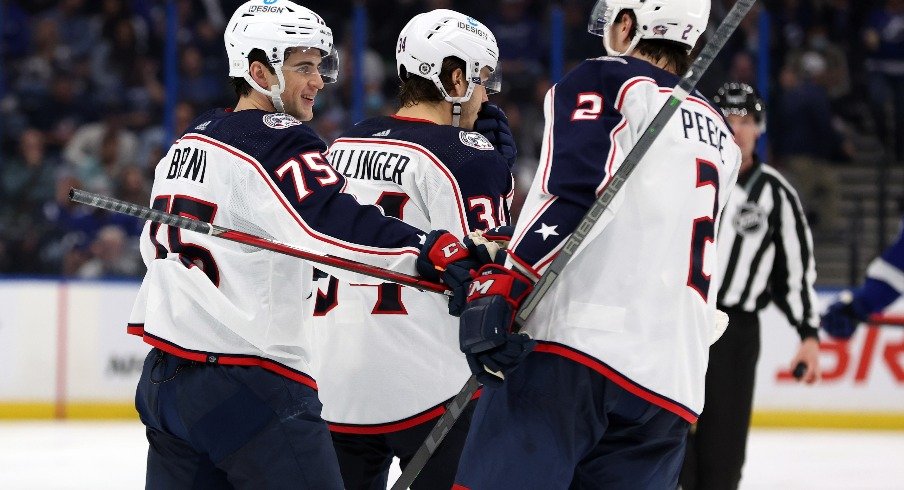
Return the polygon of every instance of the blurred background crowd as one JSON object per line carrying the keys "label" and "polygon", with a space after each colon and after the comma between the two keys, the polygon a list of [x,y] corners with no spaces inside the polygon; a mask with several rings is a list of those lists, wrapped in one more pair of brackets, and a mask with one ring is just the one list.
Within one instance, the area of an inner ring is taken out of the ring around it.
{"label": "blurred background crowd", "polygon": [[[1,1],[0,12],[0,274],[89,278],[142,276],[144,270],[136,246],[142,222],[69,203],[67,189],[77,187],[147,205],[154,166],[172,142],[197,114],[212,107],[228,107],[236,101],[226,79],[227,63],[221,35],[228,19],[241,0],[49,0]],[[904,153],[904,0],[761,0],[725,47],[698,88],[709,97],[726,80],[744,81],[758,87],[767,98],[769,132],[760,157],[783,170],[797,187],[815,231],[820,285],[837,285],[858,279],[850,271],[852,246],[866,247],[862,254],[870,257],[880,245],[857,238],[880,211],[896,217],[897,182]],[[550,68],[553,49],[559,49],[565,70],[587,58],[604,54],[600,39],[585,32],[592,0],[450,0],[299,1],[324,17],[340,46],[340,81],[317,96],[313,126],[328,143],[354,122],[349,107],[356,96],[363,116],[391,113],[397,108],[394,48],[399,31],[414,14],[436,8],[453,8],[479,19],[495,32],[501,52],[504,90],[491,100],[505,109],[519,145],[518,194],[526,192],[539,156],[543,126],[542,99],[556,75]],[[177,90],[166,90],[167,17],[176,13],[175,45]],[[356,38],[355,7],[366,9],[366,39],[362,56],[349,56]],[[734,2],[730,0],[712,0],[711,33]],[[895,222],[882,220],[875,241],[882,242]],[[563,30],[562,42],[553,47],[552,16]],[[866,205],[879,184],[885,189],[877,202]],[[357,94],[351,83],[357,71],[363,81]]]}

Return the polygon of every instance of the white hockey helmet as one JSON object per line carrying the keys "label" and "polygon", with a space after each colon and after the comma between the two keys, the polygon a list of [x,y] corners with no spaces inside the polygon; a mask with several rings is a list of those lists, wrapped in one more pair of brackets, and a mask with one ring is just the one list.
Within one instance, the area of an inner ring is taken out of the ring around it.
{"label": "white hockey helmet", "polygon": [[[488,93],[498,93],[501,86],[498,68],[499,51],[495,37],[487,27],[473,18],[452,10],[444,9],[437,9],[426,13],[418,14],[409,21],[399,35],[396,52],[397,70],[400,78],[404,79],[408,76],[419,76],[433,81],[446,101],[456,104],[470,100],[475,84],[484,84]],[[469,81],[465,94],[460,97],[453,97],[448,94],[439,78],[443,60],[453,55],[465,62],[465,75]],[[481,81],[481,70],[487,66],[491,72],[490,80]]]}
{"label": "white hockey helmet", "polygon": [[[317,70],[325,83],[334,83],[338,77],[338,55],[334,46],[332,32],[321,17],[311,10],[288,0],[253,0],[245,3],[234,12],[226,28],[224,38],[229,64],[229,77],[243,77],[256,90],[271,98],[278,113],[284,110],[280,95],[286,87],[282,68],[288,49],[317,49],[322,57]],[[252,78],[249,71],[250,65],[248,57],[253,49],[260,49],[265,53],[277,76],[279,84],[268,88],[260,87]]]}
{"label": "white hockey helmet", "polygon": [[[603,37],[605,49],[610,56],[623,56],[633,51],[641,39],[661,39],[673,41],[686,45],[690,51],[707,27],[711,4],[710,0],[597,0],[592,11],[587,30],[592,34]],[[627,50],[622,53],[615,52],[610,45],[609,36],[610,28],[619,12],[625,9],[632,10],[637,20],[636,33]]]}

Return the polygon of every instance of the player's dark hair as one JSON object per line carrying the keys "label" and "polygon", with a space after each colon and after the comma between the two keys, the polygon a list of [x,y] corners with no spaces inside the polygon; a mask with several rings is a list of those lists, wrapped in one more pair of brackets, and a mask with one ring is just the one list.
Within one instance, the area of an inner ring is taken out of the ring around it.
{"label": "player's dark hair", "polygon": [[[247,96],[251,93],[253,89],[249,83],[242,77],[230,77],[230,83],[237,97]],[[262,50],[254,47],[248,55],[249,65],[255,61],[263,63],[273,75],[275,74],[275,70],[269,62],[266,53]]]}
{"label": "player's dark hair", "polygon": [[[415,105],[422,102],[440,102],[445,100],[442,94],[432,81],[426,78],[412,74],[403,74],[399,89],[399,99],[402,107],[407,107]],[[452,56],[444,58],[441,68],[439,78],[446,91],[450,92],[453,86],[452,81],[452,75],[455,69],[461,69],[464,75],[465,66],[465,62],[457,57]]]}
{"label": "player's dark hair", "polygon": [[[680,76],[684,74],[690,67],[693,60],[686,45],[675,41],[660,39],[641,39],[636,47],[637,52],[657,62],[664,60],[666,61],[665,68]],[[632,10],[622,9],[616,17],[616,23],[621,22],[624,14],[629,15],[632,20],[632,29],[629,37],[633,38],[637,30],[637,20]]]}

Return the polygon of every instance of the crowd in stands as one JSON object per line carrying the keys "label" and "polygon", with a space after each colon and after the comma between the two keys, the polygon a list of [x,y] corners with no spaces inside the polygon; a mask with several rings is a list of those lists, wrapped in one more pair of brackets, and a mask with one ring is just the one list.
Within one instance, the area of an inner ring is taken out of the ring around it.
{"label": "crowd in stands", "polygon": [[[175,0],[178,85],[177,100],[168,101],[164,75],[168,2],[145,0],[0,1],[0,274],[84,278],[141,276],[144,270],[135,239],[143,227],[140,221],[70,203],[66,194],[72,186],[147,205],[153,170],[162,153],[203,109],[235,103],[226,78],[227,63],[221,35],[227,18],[243,0]],[[763,0],[744,21],[698,87],[707,97],[728,78],[769,88],[769,152],[763,156],[795,177],[808,209],[830,210],[809,215],[817,226],[832,227],[830,212],[837,186],[830,169],[854,157],[848,135],[874,133],[897,160],[904,160],[904,0]],[[492,100],[505,109],[519,145],[518,190],[524,195],[539,157],[543,127],[542,100],[550,84],[550,12],[555,6],[563,12],[565,70],[586,58],[603,55],[600,39],[585,33],[590,1],[486,0],[367,0],[368,39],[362,67],[353,66],[353,1],[301,2],[319,12],[333,29],[341,55],[340,81],[317,96],[313,126],[328,143],[351,124],[352,73],[361,68],[364,78],[364,109],[367,116],[395,112],[397,101],[394,49],[398,32],[413,14],[436,8],[453,8],[477,17],[496,33],[501,53],[504,91]],[[770,14],[769,54],[761,53],[759,12],[765,8]],[[712,31],[734,2],[730,0],[713,0]],[[163,125],[166,104],[174,104],[173,128]],[[768,80],[758,80],[760,59],[769,59]]]}

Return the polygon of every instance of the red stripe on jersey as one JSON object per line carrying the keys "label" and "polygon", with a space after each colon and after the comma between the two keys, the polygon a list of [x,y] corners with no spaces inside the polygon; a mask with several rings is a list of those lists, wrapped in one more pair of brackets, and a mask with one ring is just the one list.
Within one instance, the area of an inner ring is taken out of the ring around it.
{"label": "red stripe on jersey", "polygon": [[[510,250],[514,250],[517,246],[539,217],[544,213],[546,209],[558,199],[558,196],[552,195],[545,203],[541,205],[535,214],[527,221],[525,226],[521,229],[520,234],[515,234],[510,242],[509,247]],[[519,220],[519,227],[521,223]]]}
{"label": "red stripe on jersey", "polygon": [[144,324],[138,324],[128,323],[126,330],[127,334],[135,335],[139,336],[143,336],[144,332]]}
{"label": "red stripe on jersey", "polygon": [[416,254],[420,252],[411,248],[405,249],[358,248],[348,245],[347,242],[338,241],[327,235],[322,234],[309,227],[293,207],[286,202],[286,198],[273,182],[269,175],[262,168],[261,164],[254,159],[236,149],[217,140],[198,134],[185,135],[182,139],[192,139],[204,142],[221,149],[252,165],[276,196],[278,201],[308,235],[320,241],[356,252],[377,255],[391,255]]}
{"label": "red stripe on jersey", "polygon": [[451,490],[470,490],[470,488],[460,484],[456,483],[451,487]]}
{"label": "red stripe on jersey", "polygon": [[533,351],[561,356],[590,368],[599,373],[620,387],[633,394],[682,418],[690,423],[695,423],[699,415],[678,403],[644,388],[600,361],[588,355],[563,345],[540,341]]}
{"label": "red stripe on jersey", "polygon": [[388,116],[394,119],[405,121],[416,122],[428,123],[430,124],[437,125],[438,123],[427,119],[395,115],[396,114]]}
{"label": "red stripe on jersey", "polygon": [[630,79],[625,83],[622,86],[619,90],[615,107],[618,112],[621,112],[622,107],[627,94],[628,90],[638,83],[643,82],[648,82],[658,87],[658,85],[654,79],[647,77],[637,77]]}
{"label": "red stripe on jersey", "polygon": [[628,122],[626,118],[623,118],[622,122],[614,128],[610,136],[611,143],[608,161],[607,163],[606,176],[597,188],[596,193],[597,197],[599,196],[606,183],[612,178],[614,172],[613,171],[615,156],[617,148],[617,144],[616,135],[627,126]]}
{"label": "red stripe on jersey", "polygon": [[310,387],[315,390],[319,389],[314,379],[305,373],[292,369],[275,361],[255,356],[235,354],[219,354],[186,349],[159,337],[146,332],[142,335],[144,342],[172,355],[185,359],[207,364],[214,364],[259,367]]}
{"label": "red stripe on jersey", "polygon": [[509,251],[507,255],[509,259],[525,270],[521,272],[526,272],[532,275],[534,280],[537,280],[541,275],[538,271],[528,264],[522,259],[513,253],[515,252]]}
{"label": "red stripe on jersey", "polygon": [[[432,408],[426,410],[403,420],[389,423],[368,425],[358,424],[345,424],[328,422],[329,431],[339,433],[365,435],[381,434],[402,431],[437,418],[446,412],[446,405],[452,400],[449,399]],[[478,399],[483,391],[481,387],[471,398],[472,401]]]}
{"label": "red stripe on jersey", "polygon": [[470,230],[467,219],[462,194],[455,178],[447,167],[431,152],[423,146],[400,140],[385,140],[374,138],[339,138],[332,144],[331,148],[341,143],[360,144],[372,144],[383,145],[407,148],[420,153],[427,157],[443,174],[450,183],[456,197],[456,205],[461,225],[462,236],[468,233]]}

